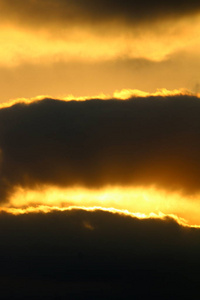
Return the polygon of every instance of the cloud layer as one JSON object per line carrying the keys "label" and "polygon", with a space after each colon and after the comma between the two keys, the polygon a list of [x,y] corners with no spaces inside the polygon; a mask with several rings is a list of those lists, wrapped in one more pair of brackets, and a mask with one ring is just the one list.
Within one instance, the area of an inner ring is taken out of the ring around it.
{"label": "cloud layer", "polygon": [[118,0],[103,1],[97,0],[96,1],[84,0],[61,0],[57,1],[53,0],[39,1],[40,0],[31,1],[33,0],[25,1],[23,0],[19,1],[1,0],[1,13],[2,17],[6,17],[14,21],[30,23],[34,24],[35,26],[42,25],[49,23],[63,23],[67,24],[84,23],[97,23],[114,21],[118,21],[128,23],[144,23],[158,19],[176,17],[198,12],[200,8],[199,1],[193,0],[189,2],[180,0],[176,1],[163,1],[161,2],[156,0],[150,1],[134,1],[128,0],[124,1]]}
{"label": "cloud layer", "polygon": [[67,295],[71,299],[100,299],[105,298],[121,299],[125,296],[129,299],[133,294],[136,299],[143,297],[161,297],[165,299],[173,299],[185,296],[195,297],[199,287],[198,283],[199,277],[198,271],[200,263],[199,256],[200,246],[199,242],[200,234],[199,229],[192,229],[181,227],[171,219],[161,220],[139,220],[135,218],[108,213],[100,211],[90,212],[79,210],[74,210],[66,212],[54,212],[47,214],[28,214],[16,216],[0,213],[0,249],[1,261],[0,276],[2,285],[1,296],[6,299],[32,299],[36,297],[40,299],[66,299]]}
{"label": "cloud layer", "polygon": [[194,194],[199,191],[200,162],[199,157],[200,146],[199,142],[200,126],[199,116],[200,110],[199,98],[192,96],[169,96],[167,97],[157,97],[135,98],[127,100],[90,100],[81,102],[75,101],[69,102],[47,99],[29,104],[18,104],[0,110],[0,136],[1,158],[1,201],[5,200],[8,194],[17,186],[28,188],[46,184],[67,187],[76,185],[95,188],[108,185],[135,186],[149,186],[153,185],[168,190],[181,191],[187,194]]}

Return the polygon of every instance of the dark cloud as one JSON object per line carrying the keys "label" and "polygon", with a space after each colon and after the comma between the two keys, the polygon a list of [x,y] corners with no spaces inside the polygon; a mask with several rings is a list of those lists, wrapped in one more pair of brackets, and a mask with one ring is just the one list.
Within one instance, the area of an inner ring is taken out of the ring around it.
{"label": "dark cloud", "polygon": [[85,22],[88,23],[95,23],[117,20],[132,23],[136,23],[147,22],[165,17],[169,18],[197,12],[200,8],[199,0],[184,1],[182,0],[172,1],[159,1],[155,0],[149,1],[136,1],[128,0],[124,1],[120,0],[116,1],[112,0],[107,1],[103,0],[103,1],[98,0],[94,1],[90,0],[45,0],[41,1],[37,0],[1,0],[1,13],[2,17],[22,22],[27,22],[35,24],[35,26],[50,23],[58,23],[62,22],[70,24]]}
{"label": "dark cloud", "polygon": [[158,187],[170,190],[181,190],[186,193],[194,194],[199,191],[200,162],[199,158],[200,146],[199,140],[200,130],[199,114],[200,110],[200,103],[198,98],[191,96],[172,96],[170,97],[158,97],[136,98],[125,100],[90,100],[81,102],[73,101],[67,102],[49,99],[33,103],[29,105],[23,104],[17,104],[11,107],[0,110],[0,137],[1,159],[1,201],[5,200],[7,193],[12,192],[12,188],[19,186],[33,188],[37,185],[44,184],[51,184],[66,187],[77,185],[89,187],[100,187],[108,184],[117,185],[148,186],[154,184]]}
{"label": "dark cloud", "polygon": [[[199,229],[185,228],[180,226],[171,219],[161,220],[150,219],[142,220],[126,216],[99,211],[89,212],[78,210],[74,210],[66,212],[54,212],[46,214],[41,213],[20,215],[16,216],[3,213],[0,214],[0,261],[1,295],[2,299],[41,299],[67,299],[92,299],[128,299],[134,295],[134,300],[148,297],[162,297],[162,299],[178,299],[187,296],[194,297],[199,288],[199,269],[200,233]],[[95,228],[91,230],[84,226],[86,222]]]}

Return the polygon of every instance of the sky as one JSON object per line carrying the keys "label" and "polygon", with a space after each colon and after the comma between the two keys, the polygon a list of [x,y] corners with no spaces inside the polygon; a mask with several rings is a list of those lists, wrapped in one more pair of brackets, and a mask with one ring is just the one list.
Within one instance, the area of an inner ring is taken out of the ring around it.
{"label": "sky", "polygon": [[1,50],[0,54],[1,102],[19,98],[30,98],[45,95],[62,98],[71,95],[76,97],[85,96],[91,97],[103,94],[113,95],[116,90],[129,89],[137,89],[151,93],[163,88],[170,90],[185,88],[195,93],[199,91],[200,80],[198,71],[200,62],[199,55],[200,46],[199,29],[200,18],[199,13],[199,4],[197,0],[188,2],[181,0],[175,2],[154,0],[150,2],[140,1],[88,1],[46,0],[42,1],[36,0],[18,1],[0,0],[1,13],[0,30]]}
{"label": "sky", "polygon": [[66,299],[124,299],[124,292],[128,300],[134,292],[136,299],[149,296],[165,299],[177,299],[186,295],[186,289],[190,298],[194,297],[200,278],[199,272],[200,224],[200,141],[200,74],[200,3],[196,0],[186,1],[86,0],[0,0],[0,214],[0,240],[2,295],[3,299]]}

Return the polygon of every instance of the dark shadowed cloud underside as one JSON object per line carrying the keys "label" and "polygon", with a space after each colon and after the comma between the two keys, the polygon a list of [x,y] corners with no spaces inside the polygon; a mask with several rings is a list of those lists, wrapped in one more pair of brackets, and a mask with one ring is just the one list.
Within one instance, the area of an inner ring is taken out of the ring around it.
{"label": "dark shadowed cloud underside", "polygon": [[69,102],[47,99],[29,104],[18,104],[0,110],[1,184],[1,201],[5,200],[7,193],[17,186],[28,188],[45,184],[67,187],[77,185],[90,188],[102,187],[108,185],[135,186],[149,186],[153,185],[168,190],[181,191],[187,194],[194,194],[199,191],[199,184],[200,168],[199,159],[200,145],[199,141],[200,127],[199,115],[200,111],[200,105],[199,98],[192,96],[171,96],[167,97],[134,98],[125,101],[121,100],[90,100],[81,102],[73,101]]}
{"label": "dark shadowed cloud underside", "polygon": [[0,275],[2,287],[1,294],[2,299],[55,299],[93,299],[97,297],[113,299],[133,298],[160,297],[164,299],[176,299],[184,296],[195,297],[199,287],[199,253],[200,247],[199,243],[200,233],[197,229],[187,229],[178,225],[172,219],[160,220],[141,220],[100,211],[92,212],[74,210],[70,212],[53,212],[49,214],[28,214],[16,216],[7,214],[0,214],[0,247],[1,261]]}
{"label": "dark shadowed cloud underside", "polygon": [[179,0],[177,1],[159,1],[155,0],[149,1],[134,1],[128,0],[124,1],[120,0],[116,1],[112,0],[108,1],[76,0],[57,0],[59,1],[49,0],[41,1],[37,0],[33,1],[29,0],[28,1],[20,0],[0,0],[1,10],[1,16],[22,23],[28,23],[36,25],[41,24],[39,25],[50,23],[67,23],[71,24],[76,23],[92,23],[108,21],[116,21],[116,20],[127,23],[133,23],[147,22],[166,17],[166,18],[177,17],[193,13],[197,13],[200,9],[200,5],[198,0],[186,1]]}

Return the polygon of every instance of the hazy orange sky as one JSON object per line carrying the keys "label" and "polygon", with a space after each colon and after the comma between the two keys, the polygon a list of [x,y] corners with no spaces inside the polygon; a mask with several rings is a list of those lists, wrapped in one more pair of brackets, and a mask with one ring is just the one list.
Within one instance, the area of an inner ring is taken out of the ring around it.
{"label": "hazy orange sky", "polygon": [[200,46],[200,17],[198,1],[193,0],[188,3],[167,1],[160,3],[154,0],[149,3],[128,1],[124,4],[112,1],[85,1],[77,0],[73,1],[49,0],[41,1],[37,0],[17,1],[0,0],[0,39],[1,43],[0,54],[0,76],[1,88],[0,101],[4,102],[10,99],[35,97],[41,95],[62,98],[71,94],[75,96],[92,96],[102,94],[112,95],[114,91],[125,89],[136,89],[148,92],[155,92],[157,88],[164,88],[171,90],[183,88],[198,93],[200,81],[199,74],[200,60],[199,56]]}

